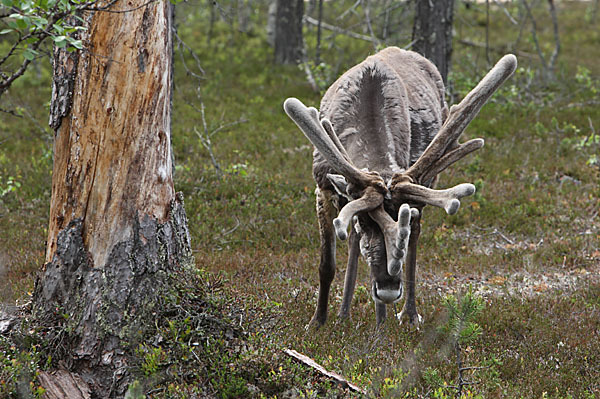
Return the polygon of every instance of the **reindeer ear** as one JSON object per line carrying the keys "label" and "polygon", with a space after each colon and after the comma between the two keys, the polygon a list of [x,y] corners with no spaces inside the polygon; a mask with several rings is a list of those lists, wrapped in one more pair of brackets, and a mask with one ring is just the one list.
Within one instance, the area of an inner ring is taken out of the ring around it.
{"label": "reindeer ear", "polygon": [[334,187],[337,193],[350,200],[352,200],[351,199],[347,192],[348,183],[345,177],[341,175],[335,174],[326,174],[327,177]]}

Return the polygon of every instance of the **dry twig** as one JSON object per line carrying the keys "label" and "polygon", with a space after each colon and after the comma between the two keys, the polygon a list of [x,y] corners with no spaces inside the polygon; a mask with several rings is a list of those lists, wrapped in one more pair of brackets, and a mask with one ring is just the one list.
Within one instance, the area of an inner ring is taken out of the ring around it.
{"label": "dry twig", "polygon": [[[343,34],[353,38],[367,41],[376,44],[380,43],[379,39],[365,35],[360,34],[346,29],[323,22],[320,23],[322,28],[339,34]],[[307,15],[304,16],[304,21],[312,25],[318,26],[318,21],[311,17]]]}
{"label": "dry twig", "polygon": [[283,352],[290,356],[308,366],[316,370],[327,377],[333,379],[343,387],[359,393],[366,394],[364,390],[357,386],[353,384],[340,375],[334,372],[326,370],[325,368],[317,363],[312,359],[294,350],[289,349],[285,349]]}

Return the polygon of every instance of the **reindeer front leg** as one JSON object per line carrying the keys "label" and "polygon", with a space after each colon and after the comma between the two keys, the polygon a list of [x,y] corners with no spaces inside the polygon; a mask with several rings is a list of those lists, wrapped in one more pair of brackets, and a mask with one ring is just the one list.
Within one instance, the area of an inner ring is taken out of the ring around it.
{"label": "reindeer front leg", "polygon": [[327,190],[316,189],[317,199],[316,204],[320,235],[320,254],[319,277],[319,293],[315,312],[309,324],[309,327],[320,327],[326,322],[328,309],[328,298],[331,284],[335,275],[336,236],[333,226],[333,220],[337,214],[337,210],[333,202],[333,193]]}
{"label": "reindeer front leg", "polygon": [[338,314],[340,318],[344,318],[346,319],[350,317],[350,309],[355,289],[357,274],[358,260],[360,252],[359,245],[360,237],[354,228],[352,227],[348,242],[348,260],[346,273],[345,277],[343,297],[342,303]]}
{"label": "reindeer front leg", "polygon": [[411,228],[404,274],[404,290],[403,294],[404,298],[404,302],[403,309],[400,314],[399,318],[402,323],[406,318],[411,325],[418,325],[422,323],[423,319],[418,313],[416,307],[415,293],[417,246],[421,228],[420,223],[422,209],[420,209],[418,215],[413,217],[411,220]]}

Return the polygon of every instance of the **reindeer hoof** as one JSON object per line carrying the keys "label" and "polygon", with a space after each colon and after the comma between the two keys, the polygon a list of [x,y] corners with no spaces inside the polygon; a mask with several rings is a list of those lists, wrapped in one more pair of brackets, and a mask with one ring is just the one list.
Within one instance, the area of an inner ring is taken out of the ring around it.
{"label": "reindeer hoof", "polygon": [[339,311],[337,315],[340,320],[342,321],[346,321],[351,319],[349,311]]}
{"label": "reindeer hoof", "polygon": [[403,309],[400,313],[396,315],[402,325],[406,322],[412,327],[419,329],[424,322],[424,318],[415,311],[417,310],[411,310]]}
{"label": "reindeer hoof", "polygon": [[322,320],[322,321],[314,317],[313,317],[309,323],[305,326],[305,331],[316,330],[320,329],[325,323],[325,320]]}

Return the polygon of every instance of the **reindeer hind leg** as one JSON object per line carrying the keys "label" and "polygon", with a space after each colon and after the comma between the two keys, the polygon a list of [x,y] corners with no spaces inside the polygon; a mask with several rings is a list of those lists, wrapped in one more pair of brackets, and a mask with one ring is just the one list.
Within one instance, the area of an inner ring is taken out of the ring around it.
{"label": "reindeer hind leg", "polygon": [[326,322],[328,310],[328,298],[331,284],[335,275],[335,270],[336,240],[333,225],[333,220],[336,216],[337,210],[333,202],[333,193],[327,190],[323,190],[317,189],[317,215],[319,224],[320,236],[320,254],[319,277],[319,291],[316,310],[308,326],[320,327]]}

